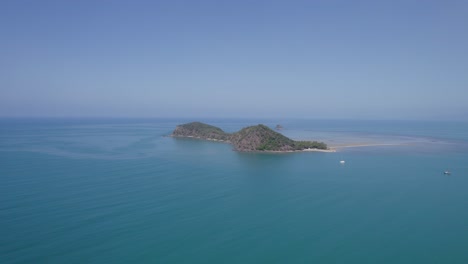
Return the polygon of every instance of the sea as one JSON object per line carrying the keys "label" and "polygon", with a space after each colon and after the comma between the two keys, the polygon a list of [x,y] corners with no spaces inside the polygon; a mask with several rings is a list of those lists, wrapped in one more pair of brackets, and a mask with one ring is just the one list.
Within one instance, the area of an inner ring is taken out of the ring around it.
{"label": "sea", "polygon": [[[0,122],[0,263],[322,263],[468,263],[468,123],[443,121],[394,121],[271,119],[207,119],[39,118],[2,118]],[[320,140],[337,149],[335,153],[308,152],[300,153],[238,153],[225,143],[168,137],[176,125],[191,121],[202,121],[219,127],[228,132],[234,132],[246,126],[262,123],[273,128],[279,123],[285,128],[279,131],[290,138],[303,140]]]}

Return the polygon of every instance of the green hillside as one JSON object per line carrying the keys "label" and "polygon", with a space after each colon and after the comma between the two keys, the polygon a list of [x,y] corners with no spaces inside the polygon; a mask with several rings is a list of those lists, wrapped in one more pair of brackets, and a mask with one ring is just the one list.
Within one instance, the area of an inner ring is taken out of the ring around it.
{"label": "green hillside", "polygon": [[237,132],[230,134],[225,132],[220,128],[199,122],[193,122],[177,126],[175,130],[173,131],[172,136],[177,137],[186,137],[210,140],[220,140],[230,142],[233,146],[235,150],[247,152],[258,151],[298,151],[310,148],[323,149],[323,150],[327,149],[327,145],[323,142],[311,141],[295,141],[273,130],[266,126],[261,124],[254,126],[246,127]]}

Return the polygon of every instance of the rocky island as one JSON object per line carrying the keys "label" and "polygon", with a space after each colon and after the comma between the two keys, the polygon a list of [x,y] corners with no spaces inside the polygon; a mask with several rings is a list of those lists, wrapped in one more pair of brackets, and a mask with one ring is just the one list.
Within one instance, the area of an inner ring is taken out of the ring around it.
{"label": "rocky island", "polygon": [[325,143],[314,141],[295,141],[277,132],[262,124],[246,127],[235,133],[226,133],[220,128],[199,122],[194,122],[186,124],[178,125],[171,135],[173,137],[177,137],[192,138],[215,141],[219,141],[233,144],[234,150],[244,152],[282,152],[305,151],[334,151],[329,149]]}

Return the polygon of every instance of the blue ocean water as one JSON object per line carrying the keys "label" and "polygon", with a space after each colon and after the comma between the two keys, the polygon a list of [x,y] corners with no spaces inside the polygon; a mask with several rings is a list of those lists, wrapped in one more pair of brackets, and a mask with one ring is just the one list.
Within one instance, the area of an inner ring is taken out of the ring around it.
{"label": "blue ocean water", "polygon": [[[0,125],[0,263],[468,263],[468,124],[451,122],[302,120],[282,120],[212,119],[202,120],[231,132],[244,126],[264,123],[272,127],[279,123],[286,127],[281,133],[297,139],[319,139],[339,148],[337,153],[254,154],[233,152],[229,144],[166,137],[176,125],[191,120],[175,119],[1,119]],[[442,174],[447,168],[453,172],[450,176]],[[374,145],[357,147],[342,147],[350,145]]]}

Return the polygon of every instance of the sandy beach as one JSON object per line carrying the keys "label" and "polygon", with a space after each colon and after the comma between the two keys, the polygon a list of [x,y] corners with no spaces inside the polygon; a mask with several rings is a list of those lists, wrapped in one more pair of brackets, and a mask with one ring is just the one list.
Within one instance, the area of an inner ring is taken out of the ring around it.
{"label": "sandy beach", "polygon": [[328,153],[332,152],[336,152],[336,149],[334,148],[325,149],[309,148],[310,149],[305,149],[301,151],[308,152],[328,152]]}
{"label": "sandy beach", "polygon": [[407,144],[399,143],[357,143],[355,144],[351,144],[337,145],[332,147],[332,149],[350,148],[357,147],[365,147],[384,146],[398,146],[405,145]]}

